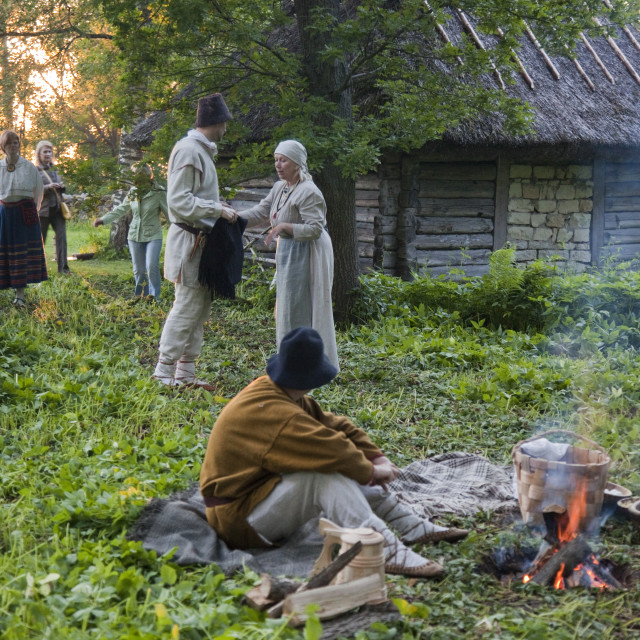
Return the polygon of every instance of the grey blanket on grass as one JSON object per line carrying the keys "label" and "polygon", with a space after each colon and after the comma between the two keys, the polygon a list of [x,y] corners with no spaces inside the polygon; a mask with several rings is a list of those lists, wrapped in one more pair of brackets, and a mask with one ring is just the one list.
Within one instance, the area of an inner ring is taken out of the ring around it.
{"label": "grey blanket on grass", "polygon": [[[207,523],[204,504],[197,485],[166,499],[153,499],[143,510],[127,538],[142,541],[144,549],[157,551],[158,555],[172,554],[170,559],[180,565],[215,564],[228,575],[245,567],[260,573],[293,576],[308,576],[324,542],[317,529],[317,519],[309,522],[284,545],[274,549],[230,550]],[[518,506],[513,486],[513,471],[511,467],[499,466],[478,455],[460,452],[453,452],[415,462],[404,468],[390,487],[404,503],[411,506],[418,514],[432,519],[442,514],[466,516],[482,511],[492,512],[513,510]]]}

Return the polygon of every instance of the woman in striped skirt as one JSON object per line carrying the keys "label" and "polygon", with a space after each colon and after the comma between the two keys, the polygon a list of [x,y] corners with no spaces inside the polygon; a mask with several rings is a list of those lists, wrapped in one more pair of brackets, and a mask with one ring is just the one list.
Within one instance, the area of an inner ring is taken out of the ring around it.
{"label": "woman in striped skirt", "polygon": [[47,279],[46,264],[40,224],[37,212],[43,198],[43,184],[37,168],[29,161],[20,156],[20,138],[14,131],[6,130],[0,136],[0,148],[6,156],[0,162],[0,290],[15,288],[14,306],[25,308],[25,289],[27,284],[40,282]]}

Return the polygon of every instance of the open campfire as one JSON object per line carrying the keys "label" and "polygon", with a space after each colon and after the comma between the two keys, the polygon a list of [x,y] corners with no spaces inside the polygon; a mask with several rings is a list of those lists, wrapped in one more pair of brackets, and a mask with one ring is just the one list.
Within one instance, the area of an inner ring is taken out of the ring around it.
{"label": "open campfire", "polygon": [[589,524],[586,511],[585,485],[582,483],[574,492],[567,506],[549,505],[542,510],[546,533],[537,555],[527,569],[521,580],[525,583],[532,582],[537,584],[551,586],[556,589],[564,589],[578,586],[605,589],[615,589],[623,587],[599,561],[587,541],[583,531]]}

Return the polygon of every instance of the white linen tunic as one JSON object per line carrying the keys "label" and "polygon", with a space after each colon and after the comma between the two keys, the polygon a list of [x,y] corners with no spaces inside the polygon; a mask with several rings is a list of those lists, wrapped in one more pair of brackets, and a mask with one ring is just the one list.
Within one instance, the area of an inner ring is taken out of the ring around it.
{"label": "white linen tunic", "polygon": [[[169,212],[168,216],[171,223],[181,223],[208,231],[212,229],[222,212],[222,206],[220,202],[218,180],[214,160],[217,150],[215,143],[211,142],[207,143],[203,134],[191,130],[187,136],[176,143],[169,158],[167,201]],[[202,249],[201,245],[191,257],[196,235],[171,224],[167,237],[165,252],[164,274],[166,279],[190,287],[200,287],[198,280],[198,270]]]}
{"label": "white linen tunic", "polygon": [[312,327],[321,335],[327,356],[334,366],[339,368],[331,296],[334,266],[332,243],[326,228],[326,205],[323,195],[313,181],[309,179],[298,183],[288,194],[283,193],[287,182],[278,181],[267,196],[259,204],[239,214],[248,221],[248,226],[255,226],[268,218],[272,228],[282,222],[291,223],[293,227],[293,237],[283,233],[278,238],[276,254],[276,337],[278,348],[282,339],[289,331],[302,326]]}
{"label": "white linen tunic", "polygon": [[33,199],[37,210],[40,206],[42,201],[44,190],[43,183],[38,170],[31,162],[20,156],[13,172],[8,171],[6,158],[0,159],[0,200],[6,202],[15,202],[25,199]]}
{"label": "white linen tunic", "polygon": [[217,176],[214,160],[217,150],[215,142],[210,141],[198,130],[190,130],[186,137],[176,143],[169,158],[167,196],[168,216],[171,223],[166,242],[164,270],[165,278],[175,283],[175,299],[162,331],[159,348],[159,359],[155,375],[161,378],[174,376],[178,361],[183,371],[193,372],[194,362],[201,352],[204,325],[209,317],[212,297],[208,288],[201,286],[198,280],[198,272],[202,251],[202,245],[193,251],[197,235],[177,227],[176,223],[183,223],[199,229],[211,230],[222,213]]}

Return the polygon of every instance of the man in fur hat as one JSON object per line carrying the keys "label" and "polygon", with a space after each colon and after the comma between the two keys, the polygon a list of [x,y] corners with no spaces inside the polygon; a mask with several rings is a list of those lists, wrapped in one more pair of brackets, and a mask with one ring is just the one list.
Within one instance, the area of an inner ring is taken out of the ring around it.
{"label": "man in fur hat", "polygon": [[170,226],[166,242],[164,276],[175,284],[175,298],[161,335],[158,360],[153,377],[166,385],[179,385],[186,384],[207,386],[205,382],[195,379],[195,361],[201,352],[204,325],[209,316],[212,299],[211,290],[199,283],[198,271],[203,250],[203,233],[210,232],[220,216],[231,223],[237,222],[237,215],[233,208],[220,201],[218,181],[214,159],[217,153],[217,143],[221,141],[232,117],[221,94],[217,93],[200,99],[197,108],[196,127],[174,146],[169,160],[167,198]]}
{"label": "man in fur hat", "polygon": [[[419,516],[399,500],[397,495],[386,491],[385,485],[397,477],[399,470],[368,437],[366,433],[345,417],[326,412],[306,392],[332,381],[338,370],[327,358],[320,335],[312,328],[302,327],[290,331],[281,342],[279,352],[270,358],[265,375],[254,380],[225,406],[211,432],[200,476],[200,486],[206,507],[207,521],[231,548],[253,548],[277,545],[289,537],[306,522],[322,513],[337,525],[350,528],[369,527],[384,535],[385,571],[409,576],[430,577],[443,574],[443,567],[411,550],[408,545],[441,541],[453,542],[467,536],[466,530],[441,527]],[[393,527],[401,539],[389,529]]]}

